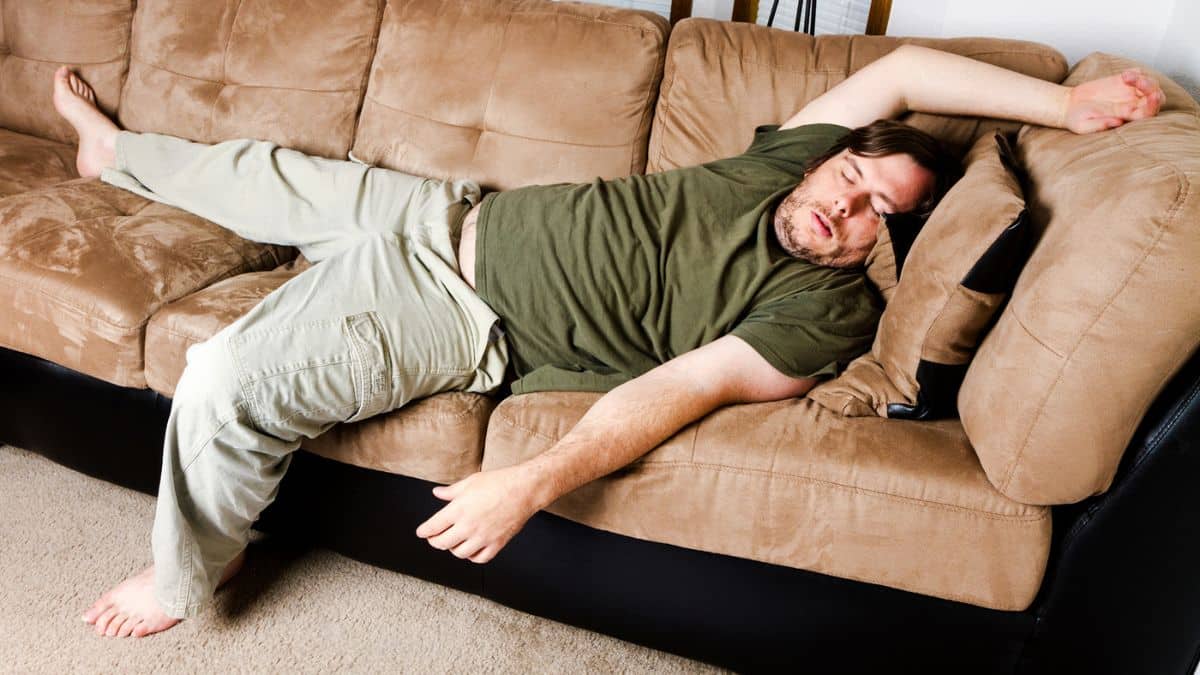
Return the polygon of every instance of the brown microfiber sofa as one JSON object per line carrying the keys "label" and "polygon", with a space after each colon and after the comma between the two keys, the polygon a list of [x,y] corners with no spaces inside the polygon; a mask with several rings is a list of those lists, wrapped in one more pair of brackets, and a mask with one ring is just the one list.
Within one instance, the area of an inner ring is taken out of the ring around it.
{"label": "brown microfiber sofa", "polygon": [[[1026,127],[1016,142],[1038,242],[1013,294],[969,368],[958,400],[961,419],[921,421],[845,416],[811,398],[725,408],[690,426],[633,465],[568,495],[536,517],[494,562],[479,567],[431,549],[410,532],[438,506],[428,489],[478,470],[509,465],[549,448],[599,396],[551,391],[504,398],[447,393],[307,442],[259,526],[558,619],[739,669],[811,669],[815,672],[1182,672],[1194,666],[1200,637],[1200,511],[1189,494],[1199,466],[1200,304],[1200,107],[1167,79],[1168,101],[1160,117],[1090,137]],[[207,221],[74,174],[71,130],[49,108],[50,75],[58,64],[74,65],[95,88],[101,106],[130,130],[168,133],[205,142],[253,136],[312,153],[438,177],[467,177],[493,189],[667,170],[739,153],[757,125],[779,122],[825,90],[907,40],[843,36],[814,38],[750,25],[690,19],[674,27],[646,12],[542,0],[358,0],[334,3],[273,0],[0,0],[0,372],[4,377],[0,438],[104,479],[153,493],[166,411],[189,346],[204,340],[308,265],[293,249],[246,242]],[[1060,82],[1069,73],[1063,56],[1045,46],[1008,39],[913,40]],[[908,121],[965,148],[982,135],[1017,124],[913,114]],[[1076,67],[1071,82],[1120,71],[1123,60],[1097,53]]]}

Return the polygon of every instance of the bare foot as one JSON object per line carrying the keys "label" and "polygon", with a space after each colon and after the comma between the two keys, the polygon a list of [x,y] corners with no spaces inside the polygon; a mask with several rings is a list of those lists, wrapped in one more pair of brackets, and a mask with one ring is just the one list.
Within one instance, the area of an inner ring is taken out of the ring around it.
{"label": "bare foot", "polygon": [[[81,617],[84,621],[95,626],[95,630],[98,635],[121,637],[140,637],[167,630],[181,621],[167,615],[154,597],[154,567],[152,566],[135,576],[131,577],[100,597]],[[223,585],[239,571],[246,556],[243,550],[226,568],[217,586]]]}
{"label": "bare foot", "polygon": [[56,109],[75,129],[80,139],[76,165],[81,177],[96,177],[105,168],[115,166],[115,141],[119,128],[97,108],[94,92],[88,84],[64,66],[59,68],[54,74],[53,103]]}

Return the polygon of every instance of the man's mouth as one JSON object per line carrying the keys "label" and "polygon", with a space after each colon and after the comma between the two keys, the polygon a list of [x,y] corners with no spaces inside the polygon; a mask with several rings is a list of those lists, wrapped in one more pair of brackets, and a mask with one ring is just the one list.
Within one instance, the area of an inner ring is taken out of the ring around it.
{"label": "man's mouth", "polygon": [[816,210],[811,210],[811,223],[814,233],[823,238],[832,238],[832,230],[827,220]]}

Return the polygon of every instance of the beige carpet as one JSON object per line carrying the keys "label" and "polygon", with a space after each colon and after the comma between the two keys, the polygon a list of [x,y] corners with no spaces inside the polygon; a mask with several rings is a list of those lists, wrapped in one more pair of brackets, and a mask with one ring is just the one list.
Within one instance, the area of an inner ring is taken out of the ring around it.
{"label": "beige carpet", "polygon": [[218,596],[211,610],[164,633],[139,640],[97,637],[78,617],[101,591],[149,564],[149,535],[153,514],[153,498],[83,476],[26,451],[0,445],[0,673],[221,672],[358,672],[719,672],[710,666],[515,611],[484,599],[360,563],[326,551],[300,551],[269,540],[253,545],[246,567]]}

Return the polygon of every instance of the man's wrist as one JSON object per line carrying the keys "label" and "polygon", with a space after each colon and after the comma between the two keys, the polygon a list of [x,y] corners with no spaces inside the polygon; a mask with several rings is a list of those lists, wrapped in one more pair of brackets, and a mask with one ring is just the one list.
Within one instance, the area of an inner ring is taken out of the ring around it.
{"label": "man's wrist", "polygon": [[1074,87],[1060,85],[1058,105],[1058,113],[1054,127],[1061,129],[1068,129],[1069,115]]}
{"label": "man's wrist", "polygon": [[535,511],[544,509],[560,497],[563,492],[560,487],[561,482],[547,463],[537,457],[516,466],[522,478],[521,490],[525,493],[530,505]]}

